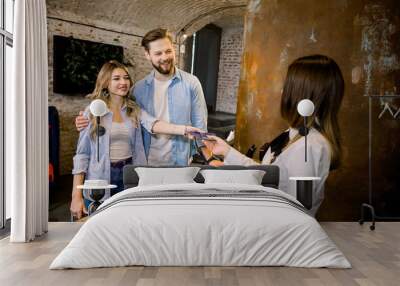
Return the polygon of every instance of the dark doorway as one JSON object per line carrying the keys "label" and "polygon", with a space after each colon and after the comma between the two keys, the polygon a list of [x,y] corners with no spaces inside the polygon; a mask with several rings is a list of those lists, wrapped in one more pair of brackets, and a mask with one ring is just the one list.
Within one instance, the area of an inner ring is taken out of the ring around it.
{"label": "dark doorway", "polygon": [[199,79],[202,85],[208,110],[211,113],[215,112],[216,106],[218,76],[219,66],[220,48],[222,29],[215,25],[209,24],[197,32],[195,38],[195,48],[193,72]]}
{"label": "dark doorway", "polygon": [[180,67],[185,71],[189,73],[192,73],[192,69],[193,53],[194,36],[188,36],[184,42],[184,47],[185,45],[183,56],[183,66]]}

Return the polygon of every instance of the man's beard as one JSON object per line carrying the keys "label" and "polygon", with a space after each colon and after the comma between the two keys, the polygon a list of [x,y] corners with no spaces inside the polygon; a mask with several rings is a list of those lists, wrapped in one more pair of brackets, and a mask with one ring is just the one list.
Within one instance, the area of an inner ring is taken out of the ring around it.
{"label": "man's beard", "polygon": [[158,65],[155,65],[152,61],[152,66],[160,73],[164,75],[169,75],[173,69],[174,65],[173,64],[173,60],[169,60],[163,63],[163,64],[167,63],[170,64],[170,68],[168,70],[164,70],[161,66],[161,64],[157,66]]}

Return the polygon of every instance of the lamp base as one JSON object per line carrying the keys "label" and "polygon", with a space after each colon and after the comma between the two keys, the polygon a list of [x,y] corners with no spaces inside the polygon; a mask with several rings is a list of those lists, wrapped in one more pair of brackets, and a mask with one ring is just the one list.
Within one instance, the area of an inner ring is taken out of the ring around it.
{"label": "lamp base", "polygon": [[312,195],[313,181],[311,180],[297,180],[296,183],[296,194],[297,200],[303,204],[306,209],[310,210],[312,207]]}
{"label": "lamp base", "polygon": [[296,198],[305,208],[309,210],[312,208],[313,198],[313,181],[320,180],[320,178],[318,177],[289,177],[289,180],[293,180],[296,181]]}

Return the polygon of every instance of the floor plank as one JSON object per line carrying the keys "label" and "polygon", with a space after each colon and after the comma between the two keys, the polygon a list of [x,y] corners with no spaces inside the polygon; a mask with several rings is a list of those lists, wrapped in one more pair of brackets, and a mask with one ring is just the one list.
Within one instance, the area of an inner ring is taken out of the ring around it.
{"label": "floor plank", "polygon": [[232,286],[297,285],[313,286],[322,285],[359,285],[364,286],[399,285],[398,276],[400,272],[400,222],[379,222],[375,231],[370,231],[367,225],[361,226],[354,222],[325,222],[321,224],[330,237],[343,252],[352,264],[353,269],[315,269],[279,267],[130,267],[107,268],[78,270],[65,270],[49,271],[48,267],[57,254],[63,249],[79,229],[82,223],[55,223],[49,223],[49,233],[31,243],[9,243],[8,238],[0,240],[0,285],[5,286],[10,285],[69,285],[125,285],[148,286],[178,286],[182,285],[209,286],[223,285]]}

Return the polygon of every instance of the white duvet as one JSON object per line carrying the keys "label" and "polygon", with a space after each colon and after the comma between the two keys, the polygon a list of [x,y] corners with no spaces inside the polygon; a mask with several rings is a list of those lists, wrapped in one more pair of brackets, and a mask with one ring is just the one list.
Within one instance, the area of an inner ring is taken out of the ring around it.
{"label": "white duvet", "polygon": [[[138,187],[126,190],[112,197],[101,205],[97,214],[93,215],[81,228],[72,240],[50,265],[50,269],[106,267],[135,265],[156,266],[276,266],[351,268],[350,264],[342,253],[330,239],[315,219],[303,211],[300,203],[290,196],[278,190],[261,186],[230,184],[182,184],[160,186]],[[144,197],[149,193],[174,191],[179,189],[173,197]],[[262,191],[260,197],[252,196],[252,191]],[[218,196],[219,192],[227,192],[227,196]],[[203,196],[191,196],[190,193],[199,193]],[[240,196],[230,195],[231,192],[241,194]],[[138,194],[145,196],[137,198]]]}

